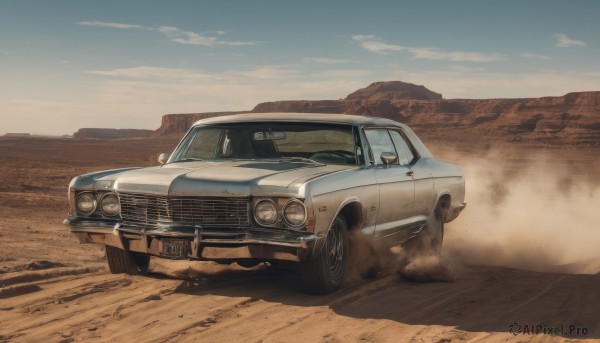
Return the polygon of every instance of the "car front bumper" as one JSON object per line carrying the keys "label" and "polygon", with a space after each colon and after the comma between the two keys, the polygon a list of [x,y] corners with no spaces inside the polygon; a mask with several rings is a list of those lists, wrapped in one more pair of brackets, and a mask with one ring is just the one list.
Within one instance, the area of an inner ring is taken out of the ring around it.
{"label": "car front bumper", "polygon": [[[81,243],[97,243],[113,246],[124,250],[152,255],[164,258],[175,259],[230,261],[246,259],[299,261],[304,261],[310,258],[317,237],[313,233],[288,230],[246,229],[210,229],[197,226],[186,226],[166,225],[153,229],[126,225],[121,223],[98,221],[65,219],[64,224],[69,226],[71,231]],[[167,246],[175,242],[184,249],[175,255],[169,252]]]}

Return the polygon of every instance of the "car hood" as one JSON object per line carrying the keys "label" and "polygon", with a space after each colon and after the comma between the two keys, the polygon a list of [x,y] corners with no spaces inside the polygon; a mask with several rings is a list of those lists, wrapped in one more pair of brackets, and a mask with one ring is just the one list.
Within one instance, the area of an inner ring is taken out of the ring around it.
{"label": "car hood", "polygon": [[247,196],[253,194],[296,193],[303,183],[313,178],[347,169],[356,168],[356,166],[326,165],[304,162],[254,161],[232,161],[220,162],[186,162],[172,163],[158,167],[145,168],[128,171],[118,174],[115,179],[113,188],[119,192],[148,193],[166,195],[240,196]]}

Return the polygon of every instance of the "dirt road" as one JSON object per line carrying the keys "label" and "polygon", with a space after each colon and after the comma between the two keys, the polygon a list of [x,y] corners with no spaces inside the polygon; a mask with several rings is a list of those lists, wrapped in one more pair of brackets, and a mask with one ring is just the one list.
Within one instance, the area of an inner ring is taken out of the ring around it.
{"label": "dirt road", "polygon": [[[357,281],[335,294],[317,297],[298,293],[293,273],[288,271],[274,272],[264,268],[246,269],[236,266],[223,266],[200,262],[174,262],[153,260],[150,276],[111,275],[105,269],[101,248],[76,245],[60,224],[42,224],[34,216],[30,222],[2,223],[2,273],[0,277],[0,340],[20,342],[120,341],[249,341],[253,342],[324,341],[328,342],[365,341],[372,342],[427,341],[526,340],[546,341],[550,338],[560,341],[568,337],[569,324],[589,333],[578,338],[600,338],[600,295],[597,291],[600,275],[581,275],[531,272],[497,267],[460,267],[455,282],[416,283],[404,280],[394,273],[384,273],[374,280]],[[509,334],[509,325],[515,322],[524,325],[564,326],[563,336]],[[37,242],[23,243],[25,236],[34,237]]]}

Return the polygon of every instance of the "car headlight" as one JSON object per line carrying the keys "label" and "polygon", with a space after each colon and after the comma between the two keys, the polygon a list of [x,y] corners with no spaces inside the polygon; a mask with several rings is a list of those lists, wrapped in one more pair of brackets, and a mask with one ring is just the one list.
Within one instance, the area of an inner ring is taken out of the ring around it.
{"label": "car headlight", "polygon": [[272,225],[277,221],[278,217],[278,211],[277,207],[273,201],[268,199],[263,199],[265,200],[261,200],[256,204],[254,214],[255,214],[255,218],[258,223],[262,225]]}
{"label": "car headlight", "polygon": [[118,214],[120,210],[120,204],[119,199],[117,195],[113,193],[106,193],[106,194],[102,196],[100,203],[101,209],[103,213],[104,214],[108,216],[114,216]]}
{"label": "car headlight", "polygon": [[76,208],[79,214],[86,215],[92,214],[96,210],[97,202],[95,196],[91,193],[87,192],[83,192],[78,195],[76,199]]}
{"label": "car headlight", "polygon": [[284,215],[284,220],[288,225],[293,226],[300,226],[304,224],[306,220],[306,210],[305,206],[301,201],[297,200],[292,200],[286,204],[283,211]]}

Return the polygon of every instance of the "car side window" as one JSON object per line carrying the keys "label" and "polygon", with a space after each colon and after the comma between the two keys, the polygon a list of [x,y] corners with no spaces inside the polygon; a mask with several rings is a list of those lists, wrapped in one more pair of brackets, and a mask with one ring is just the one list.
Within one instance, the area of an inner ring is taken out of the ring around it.
{"label": "car side window", "polygon": [[375,164],[382,165],[383,163],[380,158],[382,152],[390,152],[395,153],[395,149],[389,134],[386,129],[368,129],[364,131],[372,151]]}
{"label": "car side window", "polygon": [[410,164],[414,160],[415,156],[414,152],[410,148],[404,137],[402,136],[400,132],[394,130],[390,130],[389,132],[395,146],[398,156],[399,164],[404,165]]}

